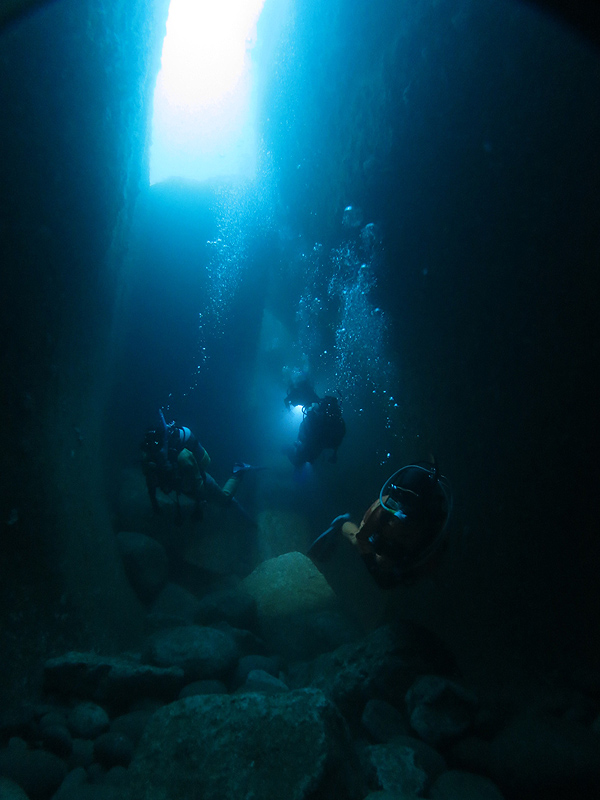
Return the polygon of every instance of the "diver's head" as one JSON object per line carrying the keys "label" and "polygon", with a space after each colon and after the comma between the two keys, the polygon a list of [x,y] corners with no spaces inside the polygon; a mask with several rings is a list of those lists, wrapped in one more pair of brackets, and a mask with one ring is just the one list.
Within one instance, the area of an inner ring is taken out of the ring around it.
{"label": "diver's head", "polygon": [[147,429],[144,439],[140,446],[143,452],[149,457],[153,457],[160,452],[162,444],[162,434],[154,429]]}
{"label": "diver's head", "polygon": [[405,519],[410,516],[413,517],[420,500],[419,495],[414,491],[404,487],[396,483],[390,482],[387,486],[386,493],[383,497],[382,505],[395,516],[400,519]]}
{"label": "diver's head", "polygon": [[435,464],[421,464],[408,465],[395,472],[383,485],[380,492],[380,504],[414,534],[412,557],[405,565],[406,569],[411,568],[427,560],[438,548],[445,536],[452,505],[452,493],[447,479],[441,475]]}

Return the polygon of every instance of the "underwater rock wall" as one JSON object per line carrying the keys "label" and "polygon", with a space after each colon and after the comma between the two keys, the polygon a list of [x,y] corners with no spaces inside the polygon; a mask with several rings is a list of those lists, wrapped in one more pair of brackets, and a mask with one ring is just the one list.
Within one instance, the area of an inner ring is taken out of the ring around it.
{"label": "underwater rock wall", "polygon": [[0,496],[1,549],[0,554],[0,633],[2,702],[16,701],[33,690],[31,668],[43,655],[78,644],[108,650],[126,644],[139,633],[141,613],[123,574],[105,500],[105,446],[108,436],[104,411],[111,353],[111,330],[130,217],[145,165],[147,128],[152,92],[158,68],[168,5],[167,0],[62,0],[5,26],[0,32],[0,150],[0,240],[3,284],[0,305],[2,383],[1,387]]}
{"label": "underwater rock wall", "polygon": [[392,323],[390,336],[402,382],[392,390],[407,411],[402,443],[407,460],[436,455],[456,494],[454,549],[435,594],[403,594],[399,602],[453,639],[474,640],[478,631],[494,650],[536,652],[569,659],[578,651],[599,659],[596,631],[599,614],[593,567],[599,548],[594,519],[597,437],[589,366],[598,364],[599,321],[590,299],[597,294],[600,169],[593,148],[600,132],[600,61],[588,42],[525,2],[362,2],[296,3],[279,49],[270,54],[275,65],[263,96],[265,141],[279,172],[283,208],[308,240],[329,244],[340,235],[344,207],[362,205],[366,218],[382,225],[386,264],[378,280],[379,304]]}

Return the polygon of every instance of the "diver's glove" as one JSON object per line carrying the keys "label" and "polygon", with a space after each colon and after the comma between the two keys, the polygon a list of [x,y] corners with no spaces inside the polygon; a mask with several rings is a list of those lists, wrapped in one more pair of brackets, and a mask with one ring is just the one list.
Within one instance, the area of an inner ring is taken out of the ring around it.
{"label": "diver's glove", "polygon": [[341,530],[344,523],[350,520],[351,515],[348,512],[335,518],[331,523],[328,529],[321,534],[310,546],[307,552],[307,556],[314,560],[323,561],[330,557],[336,545],[338,535]]}
{"label": "diver's glove", "polygon": [[240,477],[247,472],[254,471],[260,471],[266,469],[266,467],[256,466],[252,465],[242,462],[236,462],[233,466],[232,471],[234,476],[238,476]]}

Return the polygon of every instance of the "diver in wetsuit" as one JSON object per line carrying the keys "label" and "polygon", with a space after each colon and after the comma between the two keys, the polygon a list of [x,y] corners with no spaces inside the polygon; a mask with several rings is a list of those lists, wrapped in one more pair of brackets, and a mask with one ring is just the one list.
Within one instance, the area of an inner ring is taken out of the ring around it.
{"label": "diver in wetsuit", "polygon": [[421,463],[406,466],[394,473],[383,485],[379,497],[367,510],[359,526],[350,521],[350,514],[345,514],[335,518],[327,530],[316,539],[308,550],[308,555],[318,564],[328,559],[332,554],[341,533],[358,549],[370,573],[381,588],[393,588],[431,564],[438,553],[445,538],[452,504],[452,496],[448,480],[439,473],[436,465]]}
{"label": "diver in wetsuit", "polygon": [[346,432],[346,427],[339,402],[334,396],[326,396],[304,410],[304,417],[299,429],[297,441],[285,451],[294,467],[299,468],[308,462],[312,464],[326,448],[334,451],[329,460],[333,464],[337,459],[337,451],[341,444]]}
{"label": "diver in wetsuit", "polygon": [[284,403],[288,409],[292,406],[300,406],[304,409],[310,407],[313,403],[318,403],[320,399],[315,390],[311,382],[304,372],[296,380],[292,381],[288,389],[287,395],[284,399]]}
{"label": "diver in wetsuit", "polygon": [[245,473],[260,468],[241,462],[234,464],[232,474],[222,489],[206,470],[210,462],[210,457],[189,428],[176,426],[174,422],[166,424],[162,410],[159,410],[160,424],[157,429],[148,429],[142,447],[143,454],[142,465],[151,504],[155,513],[160,513],[160,507],[157,496],[157,489],[167,495],[175,491],[178,524],[182,521],[178,495],[183,494],[194,500],[193,520],[202,520],[202,507],[207,501],[222,506],[234,505],[247,520],[255,524],[250,516],[236,499],[235,494]]}

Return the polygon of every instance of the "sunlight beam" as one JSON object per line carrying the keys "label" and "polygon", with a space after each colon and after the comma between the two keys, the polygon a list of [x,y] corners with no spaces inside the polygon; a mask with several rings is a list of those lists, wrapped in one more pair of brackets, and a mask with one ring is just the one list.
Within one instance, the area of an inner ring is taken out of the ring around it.
{"label": "sunlight beam", "polygon": [[200,181],[221,175],[236,175],[253,176],[256,157],[256,138],[252,88],[252,66],[250,54],[256,40],[256,25],[265,0],[171,0],[160,70],[155,90],[150,163],[150,184],[176,177]]}

